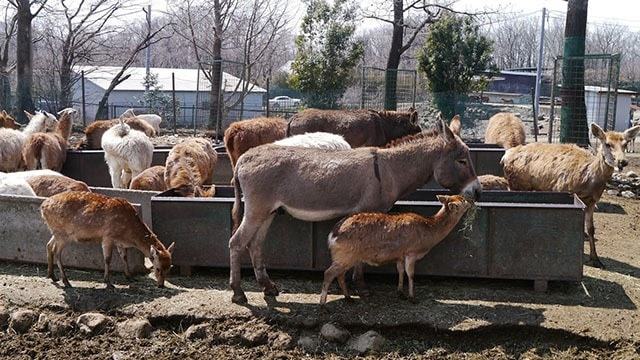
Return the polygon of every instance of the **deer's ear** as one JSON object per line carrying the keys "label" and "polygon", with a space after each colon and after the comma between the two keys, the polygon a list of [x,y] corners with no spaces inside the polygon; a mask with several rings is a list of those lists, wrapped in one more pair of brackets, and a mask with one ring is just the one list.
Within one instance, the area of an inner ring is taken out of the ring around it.
{"label": "deer's ear", "polygon": [[604,130],[598,125],[595,123],[591,123],[591,131],[594,137],[595,137],[601,140],[601,141],[605,141],[606,137]]}
{"label": "deer's ear", "polygon": [[640,132],[640,125],[636,125],[636,126],[630,128],[625,131],[624,134],[625,140],[630,141],[636,138],[636,137]]}
{"label": "deer's ear", "polygon": [[172,254],[175,248],[175,242],[171,243],[169,247],[167,249],[168,252]]}

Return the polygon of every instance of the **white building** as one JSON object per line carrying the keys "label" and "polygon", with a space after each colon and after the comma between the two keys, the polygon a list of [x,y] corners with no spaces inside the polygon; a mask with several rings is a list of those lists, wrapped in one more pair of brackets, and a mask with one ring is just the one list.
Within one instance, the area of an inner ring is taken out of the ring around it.
{"label": "white building", "polygon": [[[201,70],[199,87],[197,83],[199,69],[151,68],[150,72],[157,75],[159,88],[170,97],[172,96],[172,73],[175,78],[175,85],[176,99],[181,108],[177,117],[178,125],[190,126],[195,118],[192,108],[196,105],[196,94],[199,93],[199,106],[197,123],[201,125],[208,117],[210,84]],[[124,74],[130,76],[116,87],[109,96],[109,115],[118,116],[128,108],[140,107],[145,89],[143,83],[147,70],[143,67],[131,67]],[[86,119],[88,123],[94,120],[98,103],[114,77],[121,68],[110,66],[78,66],[73,70],[79,74],[84,70],[85,76],[85,97]],[[248,84],[249,92],[244,99],[244,108],[242,114],[242,119],[255,117],[263,114],[263,98],[266,94],[266,90],[253,84]],[[223,81],[225,103],[230,105],[237,98],[244,84],[242,80],[227,73],[223,73]],[[223,121],[224,126],[231,121],[240,119],[240,103],[228,113]],[[82,102],[81,80],[74,85],[74,104],[81,110]]]}
{"label": "white building", "polygon": [[[587,119],[589,123],[594,122],[604,128],[604,120],[607,109],[607,93],[611,97],[615,96],[606,87],[592,86],[585,86],[585,102],[587,110]],[[631,96],[637,94],[632,91],[619,89],[617,92],[617,100],[615,106],[615,124],[612,128],[611,124],[609,127],[618,131],[625,131],[629,126],[629,122],[631,106]],[[613,100],[609,101],[609,113],[612,113],[614,104]]]}

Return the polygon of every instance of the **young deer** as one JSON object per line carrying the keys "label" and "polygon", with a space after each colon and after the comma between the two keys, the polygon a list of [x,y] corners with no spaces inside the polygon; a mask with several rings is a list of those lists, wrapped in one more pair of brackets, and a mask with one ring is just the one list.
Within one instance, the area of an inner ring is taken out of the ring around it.
{"label": "young deer", "polygon": [[108,288],[113,288],[110,279],[110,265],[113,247],[116,247],[125,265],[125,276],[130,277],[127,261],[126,248],[135,247],[151,260],[155,274],[158,287],[164,287],[164,281],[171,267],[171,261],[174,243],[166,248],[141,220],[137,215],[134,207],[124,199],[107,197],[98,193],[70,191],[52,196],[43,202],[41,206],[42,217],[52,233],[52,238],[47,244],[48,266],[48,277],[57,282],[53,269],[54,256],[61,274],[61,278],[66,287],[71,287],[63,269],[61,254],[66,245],[73,242],[96,242],[101,243],[105,262],[104,280]]}
{"label": "young deer", "polygon": [[415,299],[413,279],[415,263],[426,255],[432,248],[443,240],[453,229],[472,204],[459,195],[450,196],[438,195],[437,199],[444,205],[434,216],[426,217],[413,213],[392,214],[376,213],[360,213],[345,218],[337,223],[328,237],[328,245],[331,252],[332,264],[325,272],[321,296],[320,305],[325,305],[328,289],[333,280],[337,277],[339,284],[346,299],[350,298],[345,281],[345,273],[360,262],[364,262],[374,266],[395,261],[399,273],[397,291],[402,294],[405,270],[408,277],[408,295],[411,300]]}

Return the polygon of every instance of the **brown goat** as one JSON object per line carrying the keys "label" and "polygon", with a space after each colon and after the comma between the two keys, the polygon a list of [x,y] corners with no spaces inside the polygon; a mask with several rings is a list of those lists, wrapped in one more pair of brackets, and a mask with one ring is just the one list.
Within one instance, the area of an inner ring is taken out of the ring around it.
{"label": "brown goat", "polygon": [[68,147],[68,142],[72,129],[74,117],[77,115],[77,111],[71,107],[58,112],[61,116],[53,133],[35,133],[28,136],[24,145],[22,154],[27,170],[46,169],[50,169],[56,171],[61,171],[65,161]]}
{"label": "brown goat", "polygon": [[629,141],[640,132],[640,126],[632,127],[623,133],[611,131],[605,132],[597,124],[591,123],[591,133],[601,142],[596,155],[573,144],[557,144],[535,143],[508,149],[502,159],[505,175],[511,190],[535,191],[564,191],[574,193],[581,199],[586,206],[585,213],[585,227],[590,244],[590,259],[588,264],[598,267],[604,267],[598,257],[595,246],[593,214],[595,207],[616,167],[622,170],[628,163],[625,157],[625,149]]}
{"label": "brown goat", "polygon": [[132,179],[130,189],[138,190],[157,191],[166,191],[166,184],[164,179],[165,167],[163,166],[154,166],[145,170]]}
{"label": "brown goat", "polygon": [[48,266],[48,277],[57,282],[53,268],[54,258],[59,268],[62,280],[66,287],[71,287],[64,271],[61,259],[61,253],[67,244],[75,242],[90,242],[102,244],[105,266],[104,280],[108,288],[113,286],[110,281],[110,265],[113,248],[116,247],[125,265],[125,273],[128,278],[131,274],[128,270],[126,248],[135,247],[152,261],[158,287],[163,287],[165,279],[171,267],[171,260],[174,244],[166,248],[138,216],[134,207],[124,199],[108,197],[97,193],[71,191],[55,195],[45,200],[41,206],[42,216],[52,234],[52,238],[47,244]]}
{"label": "brown goat", "polygon": [[[101,143],[103,134],[110,128],[118,123],[119,119],[115,119],[111,120],[101,120],[95,121],[85,128],[85,138],[84,142],[81,146],[87,149],[102,149],[102,143]],[[150,124],[143,120],[135,117],[125,118],[124,121],[132,129],[144,132],[149,137],[153,137],[157,134],[154,129]]]}
{"label": "brown goat", "polygon": [[509,190],[509,184],[507,180],[503,177],[491,175],[482,175],[477,177],[482,187],[482,190]]}
{"label": "brown goat", "polygon": [[14,118],[4,110],[3,109],[1,113],[0,111],[0,128],[19,129],[20,129],[20,124],[16,122]]}
{"label": "brown goat", "polygon": [[399,274],[397,291],[402,294],[403,290],[404,272],[406,271],[408,279],[408,295],[410,299],[415,299],[413,279],[415,263],[426,255],[432,248],[443,240],[454,228],[472,204],[459,195],[450,196],[438,195],[437,199],[444,205],[434,216],[426,217],[413,213],[394,214],[374,213],[361,213],[350,216],[338,222],[328,237],[328,244],[331,254],[333,264],[325,271],[320,302],[321,306],[326,303],[328,288],[336,276],[345,298],[350,298],[345,281],[345,273],[351,268],[362,262],[377,266],[386,263],[395,262]]}
{"label": "brown goat", "polygon": [[89,192],[90,190],[86,183],[61,175],[42,175],[38,176],[30,177],[26,179],[27,183],[31,186],[37,196],[44,197],[48,197],[67,191],[84,191]]}
{"label": "brown goat", "polygon": [[490,118],[486,129],[485,138],[485,143],[492,144],[496,144],[507,149],[520,145],[524,145],[526,140],[524,125],[522,121],[512,113],[502,112],[494,115]]}
{"label": "brown goat", "polygon": [[272,143],[278,140],[285,138],[287,124],[284,119],[275,117],[262,117],[258,118],[234,122],[228,127],[224,133],[224,144],[231,162],[232,170],[235,168],[238,158],[248,150],[254,147],[265,144]]}
{"label": "brown goat", "polygon": [[209,190],[205,190],[202,186],[206,183],[211,183],[215,166],[217,162],[217,153],[209,140],[201,138],[190,138],[174,146],[169,153],[165,165],[164,179],[167,189],[172,189],[178,194],[185,197],[204,197],[213,196],[215,192],[215,186],[212,186]]}
{"label": "brown goat", "polygon": [[287,127],[287,136],[295,135],[313,132],[325,132],[342,135],[352,148],[371,146],[381,147],[395,139],[420,132],[421,130],[418,124],[418,113],[411,108],[409,112],[364,110],[330,110],[306,109],[292,116]]}

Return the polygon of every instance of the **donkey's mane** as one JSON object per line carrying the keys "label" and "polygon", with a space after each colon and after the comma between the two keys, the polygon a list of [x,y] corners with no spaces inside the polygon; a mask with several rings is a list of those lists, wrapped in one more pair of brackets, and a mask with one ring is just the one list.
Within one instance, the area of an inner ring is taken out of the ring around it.
{"label": "donkey's mane", "polygon": [[384,146],[384,148],[392,148],[407,144],[413,143],[423,139],[437,136],[439,133],[437,129],[433,128],[434,129],[424,130],[419,133],[405,136],[391,141]]}

